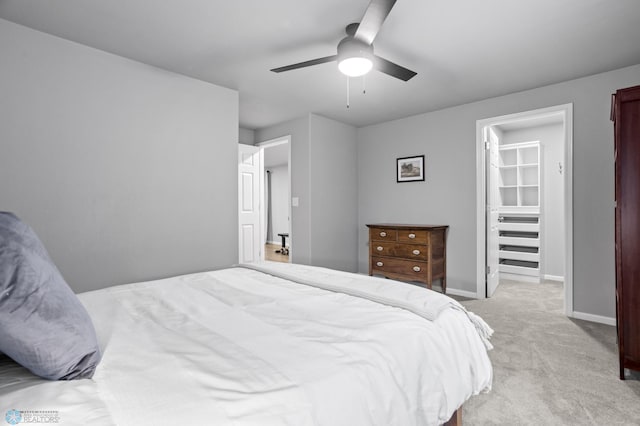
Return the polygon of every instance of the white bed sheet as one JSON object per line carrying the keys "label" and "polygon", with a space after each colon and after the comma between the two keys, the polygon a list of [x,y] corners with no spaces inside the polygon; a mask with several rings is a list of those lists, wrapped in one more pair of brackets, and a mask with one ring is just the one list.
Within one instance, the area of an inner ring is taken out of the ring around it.
{"label": "white bed sheet", "polygon": [[7,362],[0,366],[0,410],[53,410],[59,413],[60,424],[174,425],[352,425],[430,425],[443,423],[467,398],[491,387],[492,369],[486,350],[473,324],[462,310],[446,309],[432,322],[408,311],[359,298],[295,283],[250,269],[234,268],[108,288],[79,295],[93,319],[104,356],[92,380],[50,382],[35,377],[23,369]]}

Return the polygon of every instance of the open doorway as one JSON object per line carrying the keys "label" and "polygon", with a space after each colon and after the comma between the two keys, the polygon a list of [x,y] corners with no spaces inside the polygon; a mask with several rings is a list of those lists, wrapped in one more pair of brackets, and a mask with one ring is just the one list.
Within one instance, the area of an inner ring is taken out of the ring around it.
{"label": "open doorway", "polygon": [[572,252],[572,104],[481,120],[477,122],[477,212],[478,269],[477,298],[491,297],[502,281],[519,282],[555,282],[563,286],[565,314],[572,315]]}
{"label": "open doorway", "polygon": [[289,136],[256,144],[263,150],[264,176],[262,212],[263,233],[264,255],[264,260],[290,263],[292,245],[290,220],[291,216],[290,195],[290,138]]}

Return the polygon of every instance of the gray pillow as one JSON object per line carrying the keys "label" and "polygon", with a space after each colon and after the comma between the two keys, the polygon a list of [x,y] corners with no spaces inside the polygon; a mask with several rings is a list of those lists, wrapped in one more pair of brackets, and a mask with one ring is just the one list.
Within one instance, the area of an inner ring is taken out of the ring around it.
{"label": "gray pillow", "polygon": [[90,318],[84,307],[65,281],[33,230],[12,213],[0,212],[0,351],[38,376],[53,380],[68,380],[92,377],[101,357],[94,328]]}

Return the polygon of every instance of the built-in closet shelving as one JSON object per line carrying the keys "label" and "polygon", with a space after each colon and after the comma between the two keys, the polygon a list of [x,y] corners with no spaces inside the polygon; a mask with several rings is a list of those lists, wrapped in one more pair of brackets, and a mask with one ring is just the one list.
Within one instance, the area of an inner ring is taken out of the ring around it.
{"label": "built-in closet shelving", "polygon": [[499,233],[499,270],[503,278],[531,281],[540,281],[540,245],[540,224],[541,220],[540,211],[541,188],[540,171],[540,142],[527,142],[500,146],[499,152],[499,186],[500,200],[498,229]]}
{"label": "built-in closet shelving", "polygon": [[501,206],[505,208],[516,207],[521,211],[539,212],[540,200],[540,149],[539,142],[530,142],[501,146],[499,154],[500,162],[499,166],[500,174],[499,191],[500,189]]}

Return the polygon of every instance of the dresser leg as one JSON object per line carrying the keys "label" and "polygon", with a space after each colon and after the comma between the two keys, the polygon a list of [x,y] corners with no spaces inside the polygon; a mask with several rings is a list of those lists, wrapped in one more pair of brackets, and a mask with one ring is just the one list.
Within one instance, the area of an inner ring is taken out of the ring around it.
{"label": "dresser leg", "polygon": [[445,294],[446,294],[446,277],[443,277],[441,280],[442,289],[442,293]]}

